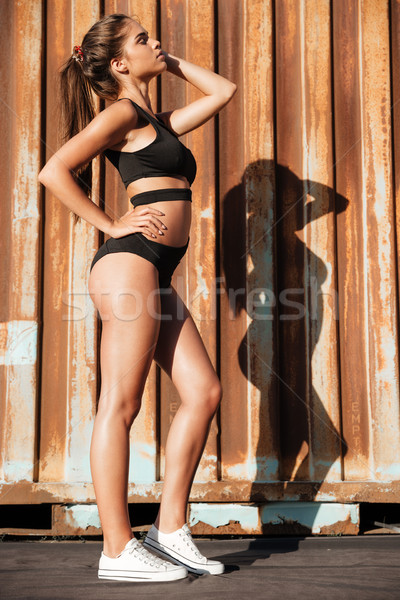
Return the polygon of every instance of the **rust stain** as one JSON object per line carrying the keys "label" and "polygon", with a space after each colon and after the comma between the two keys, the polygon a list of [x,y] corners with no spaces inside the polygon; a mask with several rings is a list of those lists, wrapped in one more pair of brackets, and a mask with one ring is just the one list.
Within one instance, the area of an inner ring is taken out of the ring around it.
{"label": "rust stain", "polygon": [[320,535],[358,535],[359,531],[359,525],[351,521],[350,517],[344,521],[339,521],[332,525],[326,526],[320,528]]}
{"label": "rust stain", "polygon": [[[233,520],[229,520],[229,524],[217,527],[213,527],[204,522],[200,521],[191,527],[191,532],[195,535],[248,535],[249,531],[243,528],[238,521]],[[257,533],[256,531],[251,533]]]}

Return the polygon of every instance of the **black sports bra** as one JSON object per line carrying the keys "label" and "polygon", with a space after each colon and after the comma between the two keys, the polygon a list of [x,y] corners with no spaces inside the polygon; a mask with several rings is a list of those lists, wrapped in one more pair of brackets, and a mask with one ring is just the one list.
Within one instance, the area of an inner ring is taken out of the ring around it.
{"label": "black sports bra", "polygon": [[126,188],[135,180],[145,177],[156,177],[182,175],[186,177],[191,186],[196,176],[197,167],[195,159],[192,153],[164,123],[161,119],[155,118],[132,100],[128,98],[153,126],[157,134],[155,140],[145,147],[133,152],[128,152],[105,149],[104,154],[117,169]]}

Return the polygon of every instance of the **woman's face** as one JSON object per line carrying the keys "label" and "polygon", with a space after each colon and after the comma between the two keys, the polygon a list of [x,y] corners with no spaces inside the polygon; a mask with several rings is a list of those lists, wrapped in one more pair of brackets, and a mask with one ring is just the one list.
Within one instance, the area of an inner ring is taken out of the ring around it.
{"label": "woman's face", "polygon": [[129,36],[124,47],[124,54],[121,60],[125,65],[132,79],[149,79],[163,72],[167,69],[165,58],[160,52],[160,41],[148,37],[147,31],[140,25],[136,21],[132,21]]}

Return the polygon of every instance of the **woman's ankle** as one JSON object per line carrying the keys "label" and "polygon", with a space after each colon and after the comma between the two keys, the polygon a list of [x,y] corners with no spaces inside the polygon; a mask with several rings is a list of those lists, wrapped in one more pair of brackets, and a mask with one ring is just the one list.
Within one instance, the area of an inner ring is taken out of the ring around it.
{"label": "woman's ankle", "polygon": [[172,533],[183,527],[182,526],[188,521],[182,519],[166,520],[162,520],[157,518],[154,524],[157,529],[163,533]]}
{"label": "woman's ankle", "polygon": [[119,540],[115,540],[111,542],[107,542],[103,541],[103,552],[107,557],[112,558],[116,558],[124,549],[126,545],[134,536],[132,535],[126,538],[122,538]]}

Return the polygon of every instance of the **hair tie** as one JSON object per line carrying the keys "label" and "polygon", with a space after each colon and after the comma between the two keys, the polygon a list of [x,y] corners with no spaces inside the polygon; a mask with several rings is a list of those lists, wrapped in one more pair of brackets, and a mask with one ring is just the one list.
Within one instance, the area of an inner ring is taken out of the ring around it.
{"label": "hair tie", "polygon": [[82,49],[80,45],[75,45],[73,49],[73,57],[76,61],[81,62],[83,62],[84,58],[83,57],[83,53]]}

